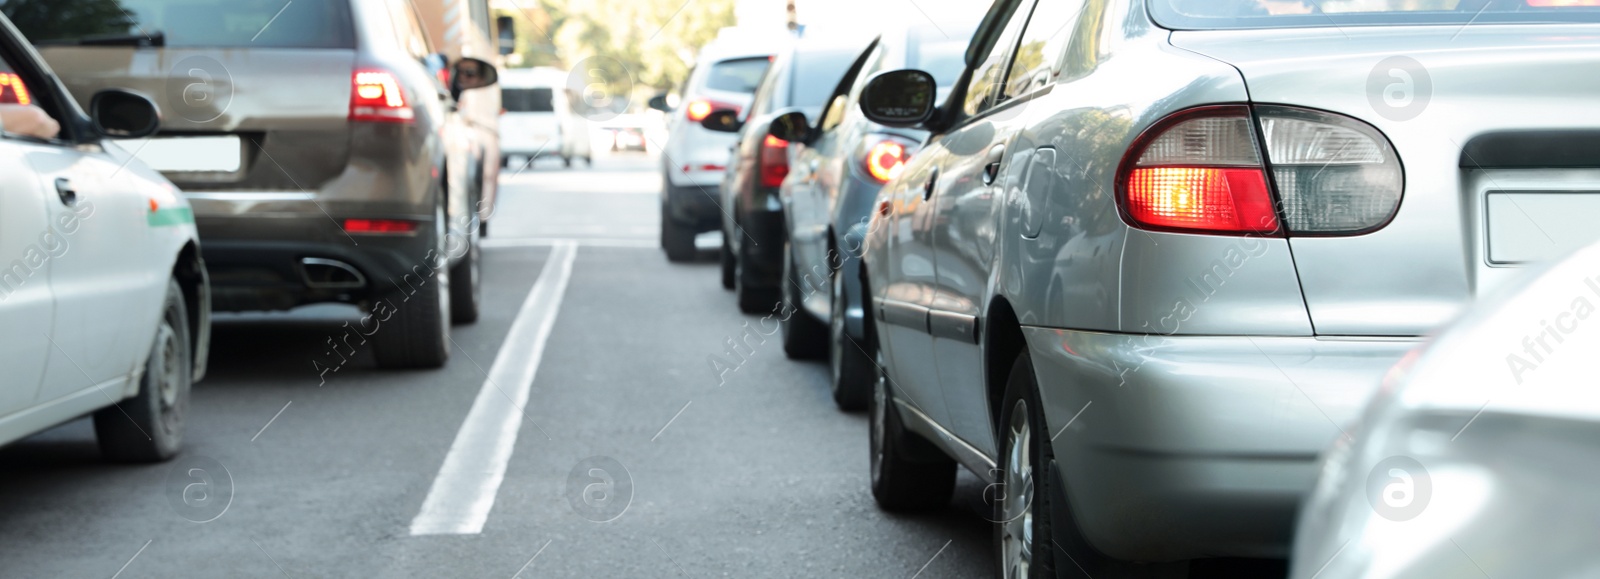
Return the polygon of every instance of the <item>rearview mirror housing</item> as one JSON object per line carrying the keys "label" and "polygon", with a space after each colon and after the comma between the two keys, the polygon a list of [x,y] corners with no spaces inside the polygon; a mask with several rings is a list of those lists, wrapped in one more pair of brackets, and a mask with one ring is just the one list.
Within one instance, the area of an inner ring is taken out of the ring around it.
{"label": "rearview mirror housing", "polygon": [[807,118],[803,112],[796,110],[783,113],[774,119],[769,126],[769,134],[781,140],[804,144],[809,144],[814,138],[814,132]]}
{"label": "rearview mirror housing", "polygon": [[903,69],[878,74],[870,79],[860,96],[860,106],[864,114],[869,120],[886,126],[908,128],[918,126],[932,119],[936,106],[938,87],[933,75],[923,71],[912,69]]}
{"label": "rearview mirror housing", "polygon": [[737,133],[742,129],[743,123],[738,116],[738,112],[733,110],[724,109],[714,111],[707,115],[700,123],[702,127],[712,131],[727,133]]}
{"label": "rearview mirror housing", "polygon": [[668,99],[668,93],[663,92],[651,97],[646,104],[649,108],[666,113],[670,113],[672,109]]}
{"label": "rearview mirror housing", "polygon": [[89,108],[90,117],[94,128],[103,136],[120,139],[148,137],[157,133],[161,125],[161,113],[153,100],[142,94],[124,89],[107,89],[95,94],[91,100]]}

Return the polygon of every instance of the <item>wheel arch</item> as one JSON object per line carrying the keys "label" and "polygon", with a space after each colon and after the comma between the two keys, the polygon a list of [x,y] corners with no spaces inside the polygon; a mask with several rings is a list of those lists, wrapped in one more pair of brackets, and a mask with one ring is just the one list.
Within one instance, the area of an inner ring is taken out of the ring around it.
{"label": "wheel arch", "polygon": [[998,295],[991,301],[987,313],[983,335],[983,352],[985,387],[991,421],[997,435],[999,431],[1000,410],[1014,360],[1026,350],[1027,344],[1019,319],[1008,299]]}
{"label": "wheel arch", "polygon": [[177,282],[184,297],[191,341],[192,371],[191,381],[198,382],[203,378],[207,369],[211,329],[211,293],[208,274],[197,243],[190,239],[180,251],[173,268],[172,276]]}

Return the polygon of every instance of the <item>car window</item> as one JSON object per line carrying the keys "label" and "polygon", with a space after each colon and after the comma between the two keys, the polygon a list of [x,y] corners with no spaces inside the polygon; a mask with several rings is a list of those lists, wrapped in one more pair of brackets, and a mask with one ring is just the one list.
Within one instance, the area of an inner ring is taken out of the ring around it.
{"label": "car window", "polygon": [[830,50],[798,52],[793,65],[793,77],[790,83],[790,106],[819,109],[828,102],[839,82],[861,53],[857,51]]}
{"label": "car window", "polygon": [[518,113],[551,113],[555,111],[554,104],[554,93],[552,89],[544,87],[536,88],[509,88],[503,87],[501,90],[503,107],[507,112]]}
{"label": "car window", "polygon": [[963,104],[963,111],[969,116],[976,115],[994,106],[997,102],[1000,87],[1005,77],[1010,51],[1015,45],[1015,41],[1020,30],[1025,22],[1033,4],[1033,0],[1023,0],[1015,9],[1008,19],[1007,23],[988,53],[974,70]]}
{"label": "car window", "polygon": [[389,9],[397,37],[403,49],[409,54],[420,61],[433,52],[425,32],[419,21],[414,8],[409,0],[388,0]]}
{"label": "car window", "polygon": [[719,61],[709,69],[705,85],[708,89],[749,94],[755,92],[771,63],[771,59],[763,57]]}
{"label": "car window", "polygon": [[167,47],[354,48],[354,33],[347,0],[298,0],[287,4],[279,0],[0,0],[0,9],[33,44],[40,45],[73,45],[88,40],[123,37],[141,37],[160,32]]}
{"label": "car window", "polygon": [[52,101],[37,90],[48,90],[37,76],[41,72],[37,69],[25,70],[16,66],[16,56],[8,52],[2,52],[0,56],[0,105],[17,105],[38,107],[58,123],[61,131],[58,140],[69,140],[72,128],[70,124],[63,121],[64,117]]}
{"label": "car window", "polygon": [[1004,91],[1004,98],[1008,99],[1024,95],[1051,82],[1059,71],[1058,63],[1072,35],[1073,30],[1083,7],[1083,0],[1052,0],[1038,3],[1025,28],[1014,56]]}
{"label": "car window", "polygon": [[776,96],[779,92],[779,80],[784,76],[783,71],[786,67],[786,59],[775,61],[764,76],[758,87],[752,100],[752,108],[745,118],[753,118],[774,109],[779,105],[775,102]]}
{"label": "car window", "polygon": [[835,127],[843,121],[848,105],[852,101],[851,96],[856,93],[856,85],[865,82],[865,77],[862,73],[874,62],[880,58],[882,42],[874,41],[870,47],[857,58],[855,62],[851,64],[851,69],[845,72],[842,79],[837,86],[833,97],[822,114],[818,126],[821,131],[828,131]]}

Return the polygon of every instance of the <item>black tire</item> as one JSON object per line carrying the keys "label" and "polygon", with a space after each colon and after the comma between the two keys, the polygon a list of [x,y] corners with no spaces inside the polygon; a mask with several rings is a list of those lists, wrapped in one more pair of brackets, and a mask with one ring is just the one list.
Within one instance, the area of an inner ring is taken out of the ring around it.
{"label": "black tire", "polygon": [[671,262],[688,262],[694,260],[697,252],[695,244],[696,233],[691,229],[671,219],[666,207],[663,205],[661,221],[661,245],[666,254],[667,259]]}
{"label": "black tire", "polygon": [[572,158],[565,155],[562,159],[564,168],[571,168],[573,164]]}
{"label": "black tire", "polygon": [[187,308],[182,290],[175,280],[169,280],[163,314],[139,386],[139,394],[94,413],[93,421],[99,446],[104,457],[118,462],[156,462],[170,459],[180,451],[184,439],[185,417],[192,385],[193,352]]}
{"label": "black tire", "polygon": [[724,289],[729,290],[735,289],[736,283],[735,277],[736,273],[736,260],[733,254],[728,236],[724,234],[720,252],[721,276],[721,284]]}
{"label": "black tire", "polygon": [[949,504],[956,482],[956,464],[930,443],[916,434],[904,429],[895,406],[891,401],[892,389],[886,375],[880,370],[869,401],[871,458],[871,491],[878,505],[886,511],[905,512],[923,511],[943,508]]}
{"label": "black tire", "polygon": [[876,367],[863,348],[863,344],[850,336],[845,327],[845,313],[850,305],[845,294],[842,270],[835,269],[831,276],[831,304],[828,330],[831,390],[837,406],[841,411],[854,412],[866,409],[872,394],[873,382],[876,375]]}
{"label": "black tire", "polygon": [[[444,263],[434,271],[433,279],[421,280],[414,286],[409,278],[404,282],[407,287],[399,292],[378,300],[373,305],[373,319],[379,326],[372,334],[373,350],[378,366],[391,369],[436,368],[443,366],[450,356],[449,329],[451,324],[450,285],[450,272]],[[445,252],[443,230],[446,226],[442,207],[436,210],[436,249],[423,259],[427,267],[433,267],[431,260],[443,260]]]}
{"label": "black tire", "polygon": [[[735,296],[740,311],[747,314],[762,314],[775,312],[780,299],[780,290],[769,288],[752,288],[745,283],[742,268],[736,263],[735,282]],[[789,316],[797,315],[801,312],[790,312]]]}
{"label": "black tire", "polygon": [[481,268],[481,253],[473,235],[469,233],[464,236],[468,251],[450,271],[450,303],[452,324],[460,325],[472,324],[479,320],[482,295]]}
{"label": "black tire", "polygon": [[[994,541],[1001,579],[1056,578],[1052,542],[1051,500],[1054,496],[1049,474],[1054,458],[1029,355],[1023,352],[1012,364],[1002,405],[999,424],[1000,442],[999,486],[993,496],[986,495],[986,500],[993,499]],[[1012,453],[1013,445],[1020,445],[1022,452]],[[1027,532],[1022,529],[1031,522],[1033,528]],[[1024,541],[1022,537],[1031,537],[1031,541]]]}
{"label": "black tire", "polygon": [[593,162],[592,155],[584,156],[585,168],[593,168]]}
{"label": "black tire", "polygon": [[[821,359],[828,354],[828,328],[808,312],[803,305],[805,288],[801,283],[804,279],[796,269],[792,246],[786,241],[784,251],[783,268],[785,281],[781,290],[781,297],[787,309],[787,314],[780,318],[780,329],[785,353],[788,358],[798,360]],[[821,288],[810,288],[814,292]]]}

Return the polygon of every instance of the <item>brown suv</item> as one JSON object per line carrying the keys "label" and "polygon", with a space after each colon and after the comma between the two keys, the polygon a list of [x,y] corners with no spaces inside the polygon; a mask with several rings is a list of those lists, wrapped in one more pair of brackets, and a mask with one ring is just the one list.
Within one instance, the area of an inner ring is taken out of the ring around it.
{"label": "brown suv", "polygon": [[434,49],[410,0],[120,0],[0,0],[0,7],[34,43],[80,102],[107,87],[130,87],[151,95],[165,111],[162,133],[151,139],[126,142],[125,147],[183,189],[194,209],[215,294],[214,308],[225,311],[282,310],[314,302],[353,302],[373,312],[361,323],[379,364],[388,367],[437,367],[449,358],[449,324],[476,321],[480,299],[478,238],[485,152],[455,109],[462,91],[495,84],[498,72],[488,62],[467,58],[450,63]]}

